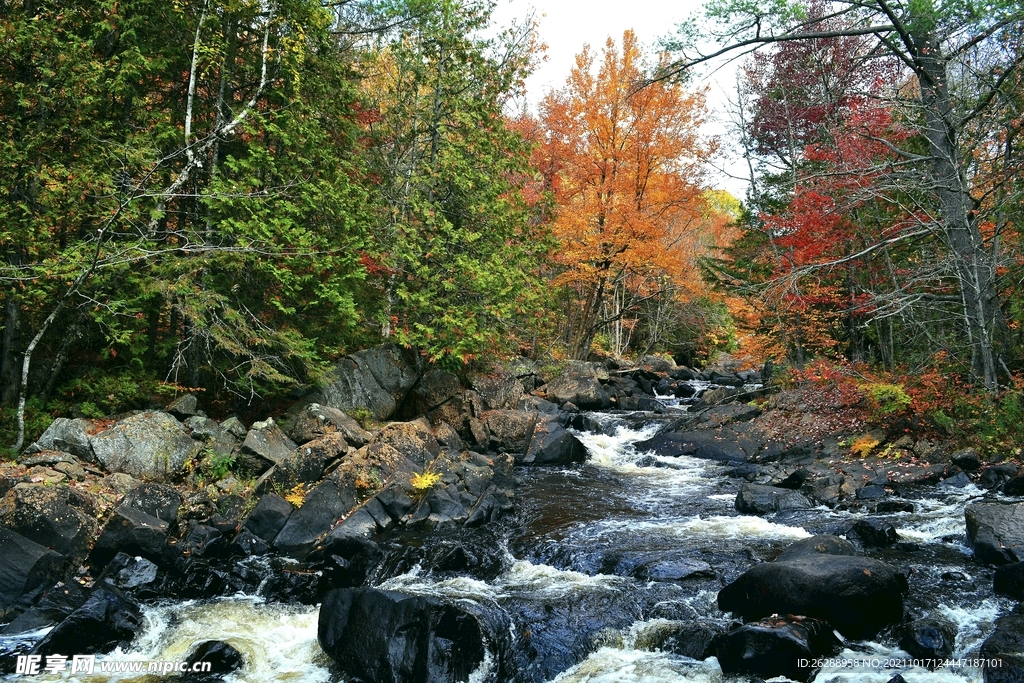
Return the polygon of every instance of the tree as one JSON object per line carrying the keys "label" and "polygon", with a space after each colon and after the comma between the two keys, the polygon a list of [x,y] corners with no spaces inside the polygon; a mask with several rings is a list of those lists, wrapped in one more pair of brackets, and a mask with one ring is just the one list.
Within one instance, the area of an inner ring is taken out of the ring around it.
{"label": "tree", "polygon": [[[977,212],[980,205],[964,138],[968,125],[998,102],[1012,95],[1008,90],[1019,74],[1024,55],[1020,50],[1003,50],[999,46],[1014,45],[1024,19],[1024,11],[1018,2],[998,0],[981,6],[955,1],[938,5],[934,0],[912,0],[908,2],[836,0],[823,5],[824,13],[810,16],[803,5],[782,0],[769,6],[738,2],[718,2],[707,5],[708,18],[722,23],[714,35],[726,45],[710,54],[694,53],[690,34],[673,46],[685,54],[661,73],[664,78],[723,54],[783,43],[861,36],[870,39],[869,55],[887,55],[898,59],[915,82],[903,89],[905,105],[916,105],[916,125],[926,148],[894,147],[903,162],[916,164],[930,183],[924,188],[933,204],[927,208],[925,225],[936,232],[951,262],[956,280],[973,374],[990,390],[996,391],[1010,361],[1007,329],[998,285],[999,245],[983,232],[983,221]],[[998,52],[1005,58],[994,61],[982,58]],[[974,64],[987,65],[976,70]]]}
{"label": "tree", "polygon": [[595,74],[595,55],[585,46],[564,88],[548,94],[541,103],[540,119],[542,138],[533,162],[543,173],[555,203],[553,233],[559,244],[553,258],[560,270],[553,284],[564,289],[569,299],[564,334],[570,358],[586,358],[596,334],[610,324],[616,325],[616,348],[621,352],[622,321],[632,318],[634,323],[641,304],[693,276],[684,269],[686,249],[704,219],[703,166],[714,150],[714,144],[697,133],[705,115],[703,92],[686,93],[681,85],[659,82],[642,89],[638,86],[651,74],[632,31],[624,32],[620,51],[609,38]]}
{"label": "tree", "polygon": [[[30,390],[46,395],[70,353],[91,363],[116,358],[135,381],[155,376],[188,386],[225,390],[249,399],[260,390],[308,378],[356,316],[352,295],[362,274],[357,255],[365,198],[349,153],[354,144],[352,77],[330,13],[317,2],[203,2],[192,3],[74,4],[31,3],[4,6],[5,76],[0,82],[0,113],[14,134],[4,141],[7,163],[0,174],[4,194],[1,281],[5,284],[3,369],[6,399],[16,388],[19,449],[24,439],[24,410]],[[45,373],[33,373],[32,359],[55,326],[69,331],[47,349],[53,361]]]}
{"label": "tree", "polygon": [[529,175],[529,144],[507,121],[502,107],[520,88],[538,49],[532,24],[513,26],[492,37],[485,37],[494,3],[489,1],[430,0],[395,30],[382,36],[365,59],[363,86],[369,169],[377,181],[382,204],[374,225],[374,243],[365,252],[374,291],[370,301],[384,337],[425,350],[432,361],[467,362],[483,352],[513,345],[516,322],[533,311],[539,290],[538,274],[547,246],[541,229],[532,220],[520,189]]}

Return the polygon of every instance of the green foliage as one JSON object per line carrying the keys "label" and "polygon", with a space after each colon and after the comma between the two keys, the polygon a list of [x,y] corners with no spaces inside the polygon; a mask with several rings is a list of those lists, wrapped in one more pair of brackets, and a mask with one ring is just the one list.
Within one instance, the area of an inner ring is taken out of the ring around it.
{"label": "green foliage", "polygon": [[878,417],[886,417],[903,412],[911,406],[913,400],[901,384],[870,383],[860,386],[867,396],[872,412]]}
{"label": "green foliage", "polygon": [[539,290],[538,271],[548,246],[531,221],[531,214],[518,189],[529,175],[529,145],[509,127],[502,113],[505,100],[526,75],[533,57],[530,31],[481,38],[490,21],[491,3],[435,0],[417,3],[418,11],[366,58],[364,89],[375,119],[370,125],[369,169],[380,181],[382,204],[374,228],[374,244],[368,257],[373,276],[369,283],[378,293],[375,312],[384,333],[400,344],[422,348],[433,362],[460,366],[487,351],[511,346],[514,324],[534,312]]}
{"label": "green foliage", "polygon": [[219,453],[207,448],[202,451],[199,465],[200,471],[203,475],[213,481],[217,481],[222,479],[229,474],[235,462],[235,457],[231,454]]}

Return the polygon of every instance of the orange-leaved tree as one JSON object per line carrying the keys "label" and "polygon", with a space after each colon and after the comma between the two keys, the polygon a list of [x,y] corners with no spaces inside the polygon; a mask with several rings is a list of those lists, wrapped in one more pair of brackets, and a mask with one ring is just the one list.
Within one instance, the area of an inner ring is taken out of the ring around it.
{"label": "orange-leaved tree", "polygon": [[565,86],[546,95],[540,106],[541,139],[533,160],[555,202],[553,231],[559,243],[553,259],[559,270],[554,282],[568,299],[563,334],[571,358],[586,358],[596,334],[613,325],[619,334],[635,325],[642,304],[698,276],[687,264],[687,255],[706,216],[702,183],[703,169],[715,146],[698,132],[706,114],[704,92],[688,92],[678,83],[648,81],[650,69],[633,32],[625,31],[620,51],[609,37],[595,72],[595,54],[585,46]]}

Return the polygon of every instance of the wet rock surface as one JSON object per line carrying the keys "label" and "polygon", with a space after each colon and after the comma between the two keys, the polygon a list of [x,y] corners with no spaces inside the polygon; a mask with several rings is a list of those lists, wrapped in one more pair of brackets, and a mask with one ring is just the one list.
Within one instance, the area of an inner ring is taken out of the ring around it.
{"label": "wet rock surface", "polygon": [[[1008,606],[996,593],[1020,599],[1013,502],[1002,499],[1019,470],[1015,464],[993,465],[972,454],[912,441],[893,459],[884,453],[852,458],[836,432],[809,439],[772,430],[773,410],[801,411],[788,396],[751,406],[753,375],[691,371],[654,356],[640,368],[610,363],[571,365],[561,380],[534,366],[461,378],[417,366],[392,349],[345,360],[338,372],[377,385],[355,389],[364,411],[391,404],[405,422],[359,424],[320,397],[306,398],[272,427],[280,449],[269,459],[252,446],[271,425],[257,422],[250,431],[234,417],[219,424],[188,405],[178,408],[193,449],[224,440],[226,457],[259,459],[269,468],[258,487],[253,480],[210,479],[198,454],[185,462],[172,486],[103,471],[83,455],[38,449],[15,465],[0,468],[0,494],[31,486],[67,489],[55,499],[92,519],[88,574],[77,576],[70,558],[1,527],[0,580],[5,616],[17,628],[60,622],[104,590],[113,623],[131,624],[132,600],[218,599],[238,593],[258,595],[274,604],[316,605],[340,590],[370,591],[341,611],[357,618],[334,627],[330,652],[364,680],[464,680],[473,672],[484,681],[587,681],[585,671],[610,673],[632,661],[658,681],[716,677],[701,662],[713,654],[730,675],[811,679],[816,673],[794,663],[810,653],[833,653],[830,627],[841,631],[849,647],[922,653],[975,652]],[[64,444],[107,431],[85,421],[60,427]],[[978,603],[977,626],[950,609]],[[588,404],[643,412],[584,412]],[[988,650],[1017,652],[997,638]],[[959,549],[972,543],[979,565]],[[961,514],[969,501],[975,523]],[[76,590],[61,591],[74,574]]]}

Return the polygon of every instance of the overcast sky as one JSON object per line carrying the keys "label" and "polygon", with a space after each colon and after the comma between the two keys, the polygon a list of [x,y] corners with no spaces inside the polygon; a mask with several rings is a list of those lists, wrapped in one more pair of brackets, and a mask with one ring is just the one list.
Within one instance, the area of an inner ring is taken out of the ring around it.
{"label": "overcast sky", "polygon": [[[624,30],[632,29],[646,46],[655,52],[658,38],[672,33],[677,24],[700,10],[703,0],[500,0],[493,19],[498,25],[507,25],[512,19],[524,19],[531,11],[537,14],[541,39],[548,45],[547,58],[527,82],[528,97],[535,104],[547,90],[563,86],[575,62],[575,57],[587,42],[598,52],[610,35],[619,43]],[[712,91],[708,99],[713,111],[708,133],[720,136],[723,149],[727,151],[733,147],[723,122],[728,120],[726,101],[735,88],[735,66],[725,65],[709,76],[704,76],[697,82],[710,84]],[[746,166],[726,157],[719,162],[726,172],[713,179],[713,185],[729,190],[742,200],[747,184],[743,179],[730,179],[726,174],[744,175]]]}

